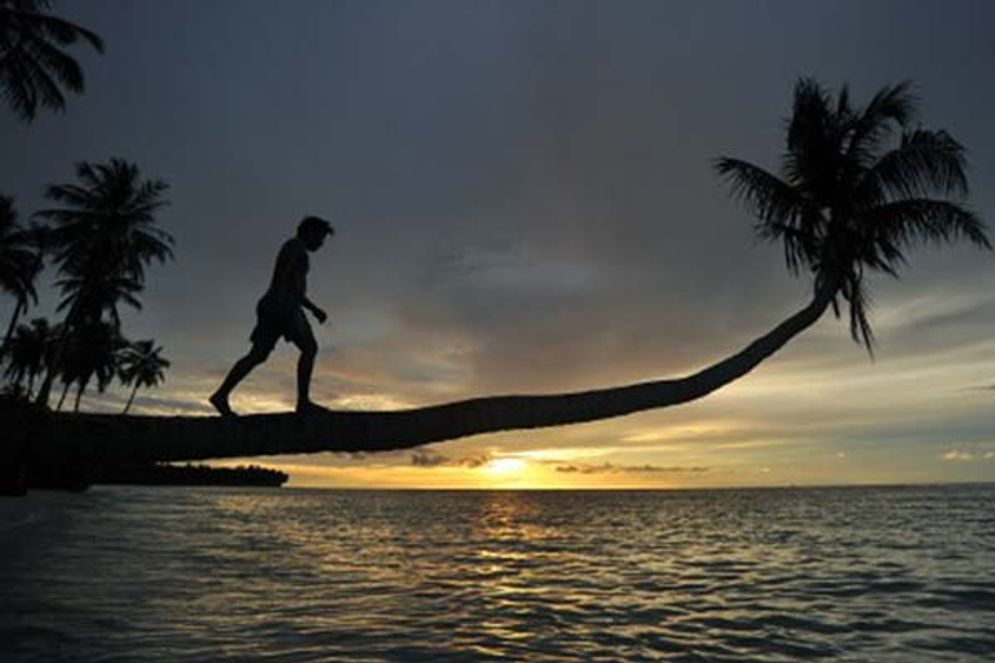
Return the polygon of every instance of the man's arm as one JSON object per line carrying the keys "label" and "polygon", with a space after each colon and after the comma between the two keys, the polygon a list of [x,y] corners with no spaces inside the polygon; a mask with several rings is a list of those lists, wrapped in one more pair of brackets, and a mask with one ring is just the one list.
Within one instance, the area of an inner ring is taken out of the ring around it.
{"label": "man's arm", "polygon": [[306,295],[303,295],[301,301],[301,305],[305,308],[311,311],[318,321],[323,324],[327,318],[326,312],[308,299]]}

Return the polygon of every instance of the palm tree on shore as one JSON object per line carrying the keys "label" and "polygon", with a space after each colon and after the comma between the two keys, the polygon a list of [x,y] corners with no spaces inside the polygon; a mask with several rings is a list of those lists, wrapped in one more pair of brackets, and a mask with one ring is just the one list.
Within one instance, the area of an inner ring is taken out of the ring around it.
{"label": "palm tree on shore", "polygon": [[104,392],[118,372],[121,352],[128,343],[121,336],[116,326],[111,321],[97,320],[86,322],[78,326],[70,338],[62,360],[63,397],[60,401],[60,407],[70,386],[75,385],[76,389],[73,412],[78,411],[82,396],[91,382],[95,379],[100,393]]}
{"label": "palm tree on shore", "polygon": [[36,262],[30,234],[18,224],[16,211],[11,198],[0,195],[0,289],[14,296],[16,300],[14,312],[0,348],[0,357],[6,348],[21,313],[27,306],[29,301],[37,299],[34,282],[36,272],[33,268]]}
{"label": "palm tree on shore", "polygon": [[849,326],[853,339],[872,353],[874,338],[869,319],[868,273],[880,272],[896,278],[907,261],[905,251],[916,244],[951,242],[960,239],[990,250],[983,221],[954,198],[968,194],[964,148],[946,132],[910,127],[915,115],[915,102],[908,83],[882,88],[864,109],[853,108],[846,86],[834,98],[813,79],[803,79],[797,84],[780,175],[748,162],[723,156],[716,162],[717,171],[728,180],[735,194],[757,218],[756,230],[761,239],[782,242],[788,269],[795,275],[806,271],[812,278],[815,291],[826,295],[838,317],[842,301],[849,308]]}
{"label": "palm tree on shore", "polygon": [[11,380],[17,392],[21,391],[24,379],[27,378],[27,387],[23,393],[29,398],[33,392],[35,379],[48,365],[56,331],[49,326],[46,318],[36,318],[28,325],[23,324],[19,325],[8,347],[6,376]]}
{"label": "palm tree on shore", "polygon": [[155,387],[165,380],[165,370],[170,366],[170,362],[160,355],[164,348],[155,346],[154,341],[150,339],[136,342],[123,349],[119,362],[119,378],[124,385],[134,385],[122,414],[126,414],[129,410],[139,387]]}
{"label": "palm tree on shore", "polygon": [[[155,213],[167,204],[163,196],[169,185],[158,179],[143,179],[136,165],[121,159],[112,159],[106,163],[80,162],[75,169],[79,183],[53,185],[46,190],[46,197],[62,206],[38,211],[35,216],[52,222],[53,259],[61,278],[57,283],[63,295],[59,308],[66,311],[64,323],[65,332],[70,335],[80,325],[94,323],[108,317],[118,328],[120,324],[118,305],[122,302],[138,309],[141,305],[137,296],[144,287],[145,267],[153,261],[164,262],[172,257],[173,237],[155,223]],[[50,370],[39,390],[37,403],[46,404],[55,374]]]}
{"label": "palm tree on shore", "polygon": [[82,40],[102,54],[104,47],[102,39],[94,33],[67,20],[54,16],[49,12],[51,3],[47,0],[0,0],[0,92],[17,116],[25,122],[31,122],[35,117],[39,105],[58,111],[65,109],[66,101],[63,88],[79,94],[84,91],[84,76],[78,62],[64,50]]}
{"label": "palm tree on shore", "polygon": [[37,304],[37,294],[34,288],[34,284],[44,267],[44,258],[49,247],[50,229],[45,225],[32,222],[27,228],[21,231],[20,244],[26,244],[33,253],[33,259],[22,261],[23,274],[21,281],[28,287],[23,287],[18,294],[16,303],[0,349],[6,347],[21,317],[28,309],[32,302]]}
{"label": "palm tree on shore", "polygon": [[735,354],[685,377],[579,392],[547,395],[487,397],[415,409],[383,412],[327,411],[301,416],[291,414],[257,415],[229,420],[205,417],[130,417],[57,421],[41,448],[59,449],[58,436],[66,436],[93,458],[175,460],[332,451],[372,451],[401,449],[475,434],[587,422],[696,400],[742,377],[815,322],[831,307],[839,315],[846,306],[851,336],[870,351],[873,343],[865,279],[874,271],[897,277],[910,247],[929,242],[944,243],[962,239],[990,250],[983,222],[960,202],[967,193],[965,149],[945,132],[912,127],[915,103],[906,84],[885,87],[863,109],[852,106],[846,87],[833,97],[814,81],[805,78],[797,83],[781,173],[775,174],[745,161],[722,156],[715,165],[734,193],[756,217],[759,236],[782,243],[790,272],[809,276],[814,294],[804,307]]}

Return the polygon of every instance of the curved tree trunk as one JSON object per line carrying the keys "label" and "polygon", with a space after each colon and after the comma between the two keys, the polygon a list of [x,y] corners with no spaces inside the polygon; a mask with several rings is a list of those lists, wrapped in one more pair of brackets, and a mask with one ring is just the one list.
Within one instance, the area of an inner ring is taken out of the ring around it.
{"label": "curved tree trunk", "polygon": [[72,382],[66,382],[63,384],[63,388],[60,399],[57,405],[56,411],[61,411],[63,405]]}
{"label": "curved tree trunk", "polygon": [[639,411],[675,405],[698,399],[741,377],[819,319],[831,301],[831,291],[818,293],[810,304],[736,354],[694,374],[682,378],[648,382],[619,387],[555,395],[522,395],[487,397],[416,409],[372,412],[330,410],[304,416],[288,413],[228,417],[168,417],[86,414],[43,414],[11,424],[31,439],[32,456],[40,458],[70,457],[100,461],[165,461],[335,451],[382,451],[409,448],[428,443],[491,432],[563,425],[621,416]]}
{"label": "curved tree trunk", "polygon": [[77,390],[75,398],[73,412],[78,414],[82,394],[83,394],[86,388],[88,380],[80,380],[78,384]]}
{"label": "curved tree trunk", "polygon": [[139,383],[137,379],[136,380],[133,389],[125,406],[121,414],[126,414],[129,410],[132,404],[138,389]]}

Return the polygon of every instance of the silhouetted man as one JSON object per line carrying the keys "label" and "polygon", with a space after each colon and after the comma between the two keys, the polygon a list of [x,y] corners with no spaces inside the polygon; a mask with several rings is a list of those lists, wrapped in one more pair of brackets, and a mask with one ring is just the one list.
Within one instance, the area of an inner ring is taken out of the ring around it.
{"label": "silhouetted man", "polygon": [[306,277],[309,267],[308,251],[314,252],[322,246],[326,236],[335,234],[329,222],[315,216],[307,216],[300,223],[295,237],[285,242],[279,252],[269,288],[257,305],[257,324],[251,335],[252,347],[249,353],[236,362],[219,388],[208,400],[224,416],[234,415],[228,401],[230,393],[248,374],[251,370],[266,360],[281,336],[296,345],[301,352],[297,368],[297,412],[302,413],[316,407],[309,400],[309,386],[318,346],[303,310],[310,310],[321,324],[326,320],[327,314],[306,297]]}

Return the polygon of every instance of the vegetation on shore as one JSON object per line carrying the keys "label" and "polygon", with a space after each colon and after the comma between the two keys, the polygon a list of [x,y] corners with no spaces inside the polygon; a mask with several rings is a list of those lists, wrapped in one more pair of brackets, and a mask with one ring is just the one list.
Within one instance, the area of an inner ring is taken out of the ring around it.
{"label": "vegetation on shore", "polygon": [[280,471],[255,465],[231,467],[214,467],[206,465],[155,463],[125,463],[102,466],[96,472],[93,480],[93,484],[116,485],[206,486],[254,486],[279,487],[289,479],[288,475]]}

